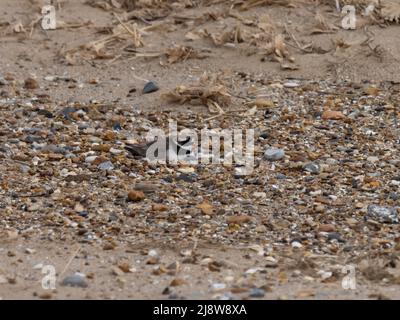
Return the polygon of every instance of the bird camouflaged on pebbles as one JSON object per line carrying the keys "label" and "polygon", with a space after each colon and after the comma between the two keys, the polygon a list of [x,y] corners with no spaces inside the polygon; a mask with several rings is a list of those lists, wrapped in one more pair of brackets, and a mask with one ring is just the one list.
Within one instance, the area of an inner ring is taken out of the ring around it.
{"label": "bird camouflaged on pebbles", "polygon": [[[171,151],[177,155],[182,154],[181,149],[187,150],[183,153],[188,156],[192,150],[191,146],[192,146],[190,137],[188,137],[184,140],[178,140],[171,137],[165,137],[165,142],[161,141],[158,141],[158,139],[148,142],[144,143],[132,144],[127,144],[124,148],[128,151],[136,158],[146,158],[149,156],[148,152],[149,148],[155,144],[161,145],[165,143],[165,150],[166,154],[165,157],[165,161]],[[159,158],[163,156],[159,152],[164,150],[156,148],[157,153],[150,155]]]}

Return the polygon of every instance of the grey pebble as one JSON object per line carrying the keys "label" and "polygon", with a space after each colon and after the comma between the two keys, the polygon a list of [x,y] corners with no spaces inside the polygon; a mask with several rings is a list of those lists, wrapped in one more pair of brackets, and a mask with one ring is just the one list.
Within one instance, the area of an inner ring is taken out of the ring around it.
{"label": "grey pebble", "polygon": [[4,78],[0,76],[0,85],[6,85],[7,83],[7,82]]}
{"label": "grey pebble", "polygon": [[308,163],[304,165],[303,170],[309,172],[313,174],[318,174],[320,171],[320,166],[314,163]]}
{"label": "grey pebble", "polygon": [[150,81],[146,83],[143,89],[143,93],[145,94],[154,92],[159,90],[159,87],[156,82],[152,81]]}
{"label": "grey pebble", "polygon": [[103,171],[109,170],[113,170],[114,168],[114,167],[111,161],[107,161],[102,163],[101,162],[98,166],[98,170],[99,169]]}
{"label": "grey pebble", "polygon": [[63,286],[77,287],[84,288],[88,287],[88,285],[84,279],[84,277],[78,274],[73,274],[75,275],[68,276],[64,278],[61,284]]}
{"label": "grey pebble", "polygon": [[272,161],[276,161],[282,159],[285,155],[284,150],[282,149],[272,148],[265,150],[264,156],[267,160]]}
{"label": "grey pebble", "polygon": [[265,290],[258,288],[253,288],[250,292],[249,296],[255,298],[261,298],[265,296]]}
{"label": "grey pebble", "polygon": [[378,222],[389,223],[397,223],[399,222],[397,210],[395,207],[388,207],[376,205],[369,205],[367,209],[367,216],[374,220],[377,220]]}
{"label": "grey pebble", "polygon": [[279,173],[276,175],[276,179],[281,180],[283,180],[288,179],[286,178],[288,177],[283,174]]}

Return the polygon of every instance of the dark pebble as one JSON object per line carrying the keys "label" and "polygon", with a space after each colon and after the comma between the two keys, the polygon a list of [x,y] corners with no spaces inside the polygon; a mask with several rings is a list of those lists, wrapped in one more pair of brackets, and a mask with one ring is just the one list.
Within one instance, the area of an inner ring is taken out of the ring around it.
{"label": "dark pebble", "polygon": [[180,181],[191,182],[196,182],[197,180],[197,175],[193,174],[188,174],[182,173],[176,177],[176,180]]}
{"label": "dark pebble", "polygon": [[389,197],[391,199],[395,201],[399,200],[400,196],[400,195],[394,192],[390,192]]}
{"label": "dark pebble", "polygon": [[260,134],[260,138],[267,139],[269,136],[270,135],[266,132],[264,132]]}
{"label": "dark pebble", "polygon": [[87,211],[80,211],[82,212],[78,212],[79,216],[84,217],[85,217],[85,218],[89,216],[89,212]]}
{"label": "dark pebble", "polygon": [[159,90],[159,88],[157,84],[153,81],[148,81],[150,82],[147,82],[143,89],[143,93],[146,94],[154,92]]}
{"label": "dark pebble", "polygon": [[117,131],[121,131],[122,129],[121,125],[119,124],[121,123],[115,123],[113,127],[113,130]]}
{"label": "dark pebble", "polygon": [[284,180],[288,178],[283,174],[279,173],[276,175],[276,179],[280,180]]}
{"label": "dark pebble", "polygon": [[334,232],[330,233],[328,235],[328,241],[335,240],[337,240],[339,242],[346,242],[340,237],[342,236],[338,233]]}
{"label": "dark pebble", "polygon": [[249,295],[250,297],[257,298],[261,298],[265,296],[265,291],[263,289],[255,288],[253,289],[252,289]]}
{"label": "dark pebble", "polygon": [[54,117],[53,113],[47,110],[43,109],[37,111],[38,115],[42,115],[48,118],[52,118]]}

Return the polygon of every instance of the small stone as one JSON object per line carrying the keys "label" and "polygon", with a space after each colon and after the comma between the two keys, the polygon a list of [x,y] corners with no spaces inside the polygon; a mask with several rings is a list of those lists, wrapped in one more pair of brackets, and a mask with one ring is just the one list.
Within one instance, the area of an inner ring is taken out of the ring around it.
{"label": "small stone", "polygon": [[211,285],[211,290],[215,292],[218,291],[224,290],[226,288],[226,284],[224,283],[215,283]]}
{"label": "small stone", "polygon": [[169,209],[168,206],[167,206],[163,204],[162,204],[154,203],[156,204],[152,204],[152,210],[154,211],[158,211],[163,212],[168,210]]}
{"label": "small stone", "polygon": [[313,174],[318,174],[320,171],[320,166],[314,163],[309,163],[304,165],[303,170],[309,172]]}
{"label": "small stone", "polygon": [[113,266],[111,269],[111,273],[116,276],[122,276],[124,275],[124,271],[118,267],[117,266]]}
{"label": "small stone", "polygon": [[295,82],[287,82],[283,84],[284,87],[289,88],[294,88],[299,86],[299,83]]}
{"label": "small stone", "polygon": [[235,224],[240,225],[246,223],[247,223],[254,220],[254,217],[253,217],[246,215],[236,215],[238,216],[233,216],[227,217],[227,220],[228,224]]}
{"label": "small stone", "polygon": [[5,78],[0,75],[0,85],[7,85],[8,82],[4,79]]}
{"label": "small stone", "polygon": [[36,264],[34,267],[33,265],[33,269],[37,270],[41,270],[42,269],[44,265],[41,263]]}
{"label": "small stone", "polygon": [[337,240],[339,242],[346,242],[341,238],[341,234],[337,232],[332,232],[328,234],[328,241],[335,240]]}
{"label": "small stone", "polygon": [[318,229],[318,231],[323,232],[334,232],[336,229],[334,225],[330,224],[325,224],[321,225]]}
{"label": "small stone", "polygon": [[325,212],[325,206],[323,205],[318,205],[314,208],[314,212],[317,213],[321,213]]}
{"label": "small stone", "polygon": [[110,148],[109,152],[112,154],[117,155],[122,153],[123,151],[123,150],[112,148]]}
{"label": "small stone", "polygon": [[282,159],[285,155],[285,153],[283,149],[272,148],[265,150],[264,157],[269,161],[276,161]]}
{"label": "small stone", "polygon": [[346,117],[344,115],[342,112],[338,111],[335,111],[327,110],[323,112],[321,118],[324,120],[340,120]]}
{"label": "small stone", "polygon": [[374,156],[370,156],[365,159],[369,162],[370,162],[374,163],[379,161],[379,158]]}
{"label": "small stone", "polygon": [[128,192],[128,198],[130,201],[137,202],[141,201],[145,199],[145,195],[142,191],[132,190]]}
{"label": "small stone", "polygon": [[250,291],[249,296],[249,297],[256,298],[261,298],[265,296],[265,291],[262,289],[258,288],[254,288]]}
{"label": "small stone", "polygon": [[93,155],[95,156],[89,156],[85,158],[85,162],[87,163],[91,163],[95,161],[97,157],[98,156]]}
{"label": "small stone", "polygon": [[186,174],[190,174],[195,172],[195,169],[192,167],[183,167],[181,168],[180,168],[176,171]]}
{"label": "small stone", "polygon": [[37,89],[39,87],[38,83],[35,79],[31,78],[27,78],[24,83],[24,88],[29,89]]}
{"label": "small stone", "polygon": [[122,129],[121,124],[119,123],[115,123],[113,126],[113,130],[117,131],[121,131]]}
{"label": "small stone", "polygon": [[35,203],[31,205],[26,209],[30,212],[32,212],[37,211],[41,209],[41,205],[37,203]]}
{"label": "small stone", "polygon": [[75,275],[68,276],[64,278],[61,284],[63,286],[77,287],[84,288],[88,287],[88,285],[84,279],[84,278],[82,275],[78,274],[73,274]]}
{"label": "small stone", "polygon": [[101,163],[98,165],[98,169],[103,170],[101,171],[113,170],[114,168],[114,167],[111,161],[108,161]]}
{"label": "small stone", "polygon": [[400,199],[400,195],[399,194],[394,192],[390,192],[389,197],[391,199],[395,201],[399,200]]}
{"label": "small stone", "polygon": [[103,249],[104,250],[106,251],[113,250],[115,249],[116,245],[112,243],[108,242],[109,243],[104,244]]}
{"label": "small stone", "polygon": [[374,220],[377,220],[378,222],[389,223],[398,223],[399,221],[397,210],[396,208],[392,207],[387,207],[376,205],[369,205],[367,209],[367,216]]}
{"label": "small stone", "polygon": [[152,81],[150,81],[146,83],[143,89],[143,93],[146,94],[154,92],[159,90],[159,87],[156,82]]}
{"label": "small stone", "polygon": [[262,132],[259,137],[263,139],[267,139],[269,136],[268,132]]}
{"label": "small stone", "polygon": [[321,276],[322,281],[323,281],[329,278],[333,275],[333,273],[329,271],[320,270],[316,273]]}
{"label": "small stone", "polygon": [[254,197],[259,198],[266,198],[267,194],[264,192],[255,192],[253,193]]}
{"label": "small stone", "polygon": [[28,248],[26,248],[25,251],[26,254],[33,254],[37,251],[36,250]]}
{"label": "small stone", "polygon": [[52,298],[52,293],[50,292],[42,292],[38,294],[38,297],[41,299],[47,300]]}
{"label": "small stone", "polygon": [[158,257],[158,252],[156,250],[152,249],[150,251],[149,249],[148,256],[153,257]]}
{"label": "small stone", "polygon": [[172,280],[170,284],[171,287],[180,286],[187,283],[184,279],[178,278],[176,278]]}
{"label": "small stone", "polygon": [[214,214],[214,209],[212,205],[207,201],[205,201],[195,206],[200,209],[204,215],[208,215],[209,216]]}
{"label": "small stone", "polygon": [[135,190],[143,191],[145,193],[152,193],[156,191],[160,190],[161,186],[158,184],[151,183],[145,182],[141,182],[136,184],[135,184],[133,188]]}
{"label": "small stone", "polygon": [[117,138],[117,134],[113,131],[110,130],[106,131],[103,135],[103,139],[106,141],[112,141],[116,139]]}
{"label": "small stone", "polygon": [[258,227],[255,227],[254,231],[260,233],[268,232],[267,231],[267,227],[261,224],[262,225],[256,226]]}
{"label": "small stone", "polygon": [[181,173],[183,174],[179,174],[176,178],[176,180],[181,181],[190,182],[188,183],[196,182],[197,180],[197,175],[195,174],[189,174]]}
{"label": "small stone", "polygon": [[292,247],[296,249],[298,249],[302,247],[303,246],[300,242],[296,241],[293,241],[291,244]]}
{"label": "small stone", "polygon": [[4,284],[8,283],[8,281],[6,277],[2,275],[0,275],[0,284]]}

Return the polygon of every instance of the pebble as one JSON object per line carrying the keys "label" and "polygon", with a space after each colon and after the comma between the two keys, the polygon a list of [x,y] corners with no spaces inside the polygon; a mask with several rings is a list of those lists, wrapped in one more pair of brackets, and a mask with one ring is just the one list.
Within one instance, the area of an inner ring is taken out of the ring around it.
{"label": "pebble", "polygon": [[259,198],[266,198],[267,194],[264,192],[254,192],[254,197]]}
{"label": "pebble", "polygon": [[303,246],[300,242],[296,241],[293,241],[291,244],[292,247],[295,248],[300,248]]}
{"label": "pebble", "polygon": [[318,174],[320,171],[320,166],[314,163],[308,163],[304,165],[303,170],[309,172],[313,174]]}
{"label": "pebble", "polygon": [[328,241],[335,240],[337,240],[339,242],[346,242],[341,238],[341,234],[336,232],[332,232],[328,234]]}
{"label": "pebble", "polygon": [[0,85],[7,85],[7,81],[4,79],[5,78],[0,75]]}
{"label": "pebble", "polygon": [[379,161],[379,158],[374,156],[370,156],[365,159],[369,162],[375,163]]}
{"label": "pebble", "polygon": [[112,154],[117,155],[122,153],[124,151],[119,149],[114,148],[110,148],[109,152]]}
{"label": "pebble", "polygon": [[176,180],[179,180],[187,182],[195,182],[197,179],[197,175],[195,174],[187,174],[183,173],[181,174],[176,177]]}
{"label": "pebble", "polygon": [[105,162],[104,162],[98,165],[98,169],[103,170],[101,171],[112,170],[114,169],[114,167],[111,161],[107,161]]}
{"label": "pebble", "polygon": [[78,287],[83,288],[87,288],[88,286],[87,282],[85,281],[83,276],[78,274],[73,274],[75,275],[68,276],[64,278],[61,284],[63,286]]}
{"label": "pebble", "polygon": [[376,205],[369,205],[367,209],[367,216],[374,220],[384,223],[398,223],[399,221],[397,210],[395,207],[388,207]]}
{"label": "pebble", "polygon": [[250,291],[249,296],[249,297],[256,298],[261,298],[265,296],[265,290],[258,288],[254,288]]}
{"label": "pebble", "polygon": [[146,193],[152,193],[157,191],[160,190],[161,186],[158,184],[146,182],[139,182],[134,185],[133,189],[145,192]]}
{"label": "pebble", "polygon": [[92,163],[95,159],[96,161],[97,156],[89,156],[85,158],[85,162],[88,163]]}
{"label": "pebble", "polygon": [[113,130],[117,131],[121,131],[122,129],[121,125],[119,124],[121,123],[115,123],[113,126]]}
{"label": "pebble", "polygon": [[146,83],[143,89],[143,93],[146,94],[154,92],[159,90],[159,87],[156,82],[152,81],[150,81]]}
{"label": "pebble", "polygon": [[215,283],[211,285],[211,287],[212,291],[216,292],[217,291],[224,290],[226,288],[226,284],[224,283]]}
{"label": "pebble", "polygon": [[287,176],[283,174],[279,173],[276,175],[276,179],[281,180],[286,180],[287,178]]}
{"label": "pebble", "polygon": [[394,192],[390,192],[389,197],[391,199],[395,201],[399,200],[400,199],[400,195],[399,194]]}
{"label": "pebble", "polygon": [[289,88],[294,88],[299,86],[299,83],[295,82],[287,82],[283,84],[284,87]]}
{"label": "pebble", "polygon": [[265,158],[269,161],[276,161],[282,159],[285,155],[285,153],[283,149],[271,148],[269,149],[267,149],[264,154]]}
{"label": "pebble", "polygon": [[134,202],[138,202],[144,199],[145,199],[145,195],[142,191],[134,190],[130,190],[128,194],[128,198],[129,200]]}
{"label": "pebble", "polygon": [[262,132],[259,137],[265,139],[267,139],[269,136],[268,132]]}
{"label": "pebble", "polygon": [[39,87],[38,83],[35,79],[31,78],[27,78],[24,83],[24,88],[29,89],[37,89]]}
{"label": "pebble", "polygon": [[317,272],[318,276],[319,274],[322,280],[323,281],[329,278],[334,274],[330,271],[329,271],[320,270]]}

